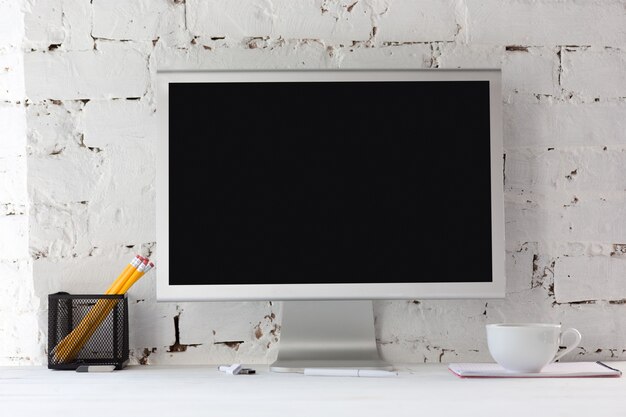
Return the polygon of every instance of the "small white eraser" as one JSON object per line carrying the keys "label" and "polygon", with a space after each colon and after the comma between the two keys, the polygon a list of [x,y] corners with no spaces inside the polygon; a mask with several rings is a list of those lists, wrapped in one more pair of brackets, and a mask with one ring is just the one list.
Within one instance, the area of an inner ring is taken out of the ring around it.
{"label": "small white eraser", "polygon": [[76,370],[76,372],[111,372],[115,369],[115,365],[80,365]]}
{"label": "small white eraser", "polygon": [[218,370],[232,375],[236,375],[240,372],[242,368],[242,364],[233,364],[231,365],[222,365],[218,366]]}

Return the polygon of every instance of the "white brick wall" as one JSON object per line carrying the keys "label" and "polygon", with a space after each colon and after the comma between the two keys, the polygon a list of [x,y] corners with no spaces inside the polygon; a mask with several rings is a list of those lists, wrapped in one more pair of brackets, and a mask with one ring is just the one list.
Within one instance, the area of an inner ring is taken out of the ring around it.
{"label": "white brick wall", "polygon": [[560,303],[577,302],[588,300],[608,300],[619,301],[626,300],[626,289],[624,283],[626,275],[626,257],[616,257],[610,256],[594,256],[564,257],[560,260],[555,272],[555,287],[556,301]]}
{"label": "white brick wall", "polygon": [[34,47],[35,46],[47,47],[51,44],[61,44],[65,38],[63,26],[63,13],[62,0],[27,0],[25,4],[26,13],[24,19],[24,24],[28,46]]}
{"label": "white brick wall", "polygon": [[148,142],[156,135],[154,118],[155,114],[153,106],[149,104],[147,100],[92,100],[86,104],[81,113],[82,119],[82,129],[86,146],[104,148],[111,145],[118,145],[122,147],[129,141],[141,141]]}
{"label": "white brick wall", "polygon": [[[624,133],[626,129],[626,102],[622,101],[602,102],[586,104],[579,104],[568,102],[559,102],[547,103],[543,101],[538,101],[527,103],[504,103],[504,121],[507,134],[504,138],[505,146],[509,149],[514,149],[532,147],[554,148],[592,146],[603,148],[619,149],[624,143]],[[521,113],[525,117],[516,117]]]}
{"label": "white brick wall", "polygon": [[376,17],[375,24],[377,28],[377,39],[384,42],[418,42],[453,41],[458,30],[455,14],[454,0],[394,0],[382,2],[374,2],[373,13]]}
{"label": "white brick wall", "polygon": [[23,53],[21,49],[24,36],[24,16],[22,10],[23,2],[16,0],[0,0],[0,342],[0,364],[37,364],[43,361],[42,329],[37,322],[39,307],[39,301],[34,292],[33,283],[32,262],[28,252],[29,236],[29,227],[28,198],[26,186],[27,175],[26,156],[26,124]]}
{"label": "white brick wall", "polygon": [[147,65],[148,57],[142,47],[126,43],[115,43],[103,41],[96,43],[98,49],[86,51],[34,51],[26,54],[25,61],[25,75],[27,95],[30,100],[35,102],[45,99],[83,99],[100,98],[141,97],[146,93],[149,80],[149,74]]}
{"label": "white brick wall", "polygon": [[4,51],[21,46],[24,38],[24,19],[22,11],[23,2],[10,0],[0,0],[0,6],[3,13],[0,13],[0,51]]}
{"label": "white brick wall", "polygon": [[23,70],[24,66],[23,59],[23,55],[18,48],[11,48],[4,51],[0,52],[0,99],[7,101],[16,102],[24,98],[24,77]]}
{"label": "white brick wall", "polygon": [[441,54],[437,59],[438,66],[442,68],[502,68],[503,94],[507,97],[513,94],[532,94],[553,95],[559,92],[558,75],[559,60],[556,52],[553,48],[537,47],[525,47],[523,51],[513,50],[508,50],[503,46],[494,46],[453,43],[445,43],[441,49]]}
{"label": "white brick wall", "polygon": [[470,28],[468,37],[472,43],[480,43],[500,45],[596,45],[607,46],[624,44],[626,33],[626,10],[621,0],[591,1],[563,0],[559,1],[539,0],[528,1],[512,0],[465,0],[467,7],[467,24]]}
{"label": "white brick wall", "polygon": [[[324,0],[306,1],[142,0],[0,0],[0,176],[0,223],[2,227],[0,277],[8,283],[0,288],[0,339],[15,341],[1,346],[1,363],[38,363],[43,361],[47,293],[58,291],[100,292],[134,252],[156,253],[154,226],[154,76],[157,68],[215,69],[356,68],[503,68],[507,276],[506,300],[429,301],[376,301],[377,330],[382,354],[391,361],[488,360],[483,324],[501,321],[553,321],[580,328],[585,338],[573,359],[622,358],[626,343],[626,280],[626,220],[626,8],[623,1],[533,0]],[[270,362],[274,357],[280,331],[281,305],[269,303],[155,303],[155,283],[147,277],[131,290],[132,360],[142,363]],[[175,344],[175,317],[179,328],[177,349],[169,348]]]}
{"label": "white brick wall", "polygon": [[[288,0],[271,1],[271,9],[264,10],[263,14],[270,19],[271,25],[269,36],[275,38],[280,36],[286,39],[322,39],[326,42],[341,42],[364,41],[370,37],[371,29],[372,9],[364,2],[356,2],[348,0],[342,0],[334,2],[313,1],[307,2],[295,2]],[[216,3],[220,4],[233,3],[226,0]],[[258,1],[252,3],[257,4],[263,4]]]}
{"label": "white brick wall", "polygon": [[[587,98],[617,99],[626,97],[626,73],[623,69],[626,65],[626,51],[618,48],[604,47],[592,47],[590,48],[564,48],[563,55],[563,88]],[[626,46],[626,34],[625,32],[622,45]]]}
{"label": "white brick wall", "polygon": [[92,36],[93,14],[91,7],[91,1],[81,0],[62,0],[63,14],[63,28],[65,36],[61,46],[67,50],[86,50],[93,49],[94,45],[94,40]]}
{"label": "white brick wall", "polygon": [[94,0],[93,5],[93,26],[92,35],[97,38],[101,38],[117,40],[150,40],[179,31],[184,30],[185,22],[185,5],[181,2],[175,2],[168,0]]}

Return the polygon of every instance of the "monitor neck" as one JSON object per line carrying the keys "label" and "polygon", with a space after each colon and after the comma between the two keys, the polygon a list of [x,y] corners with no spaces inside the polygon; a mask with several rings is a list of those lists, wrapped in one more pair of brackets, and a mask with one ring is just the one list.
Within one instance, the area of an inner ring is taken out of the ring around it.
{"label": "monitor neck", "polygon": [[276,362],[271,365],[271,370],[275,372],[303,372],[304,368],[350,368],[391,370],[392,366],[381,359],[377,350],[374,326],[372,301],[342,301],[283,301],[283,314],[278,357]]}

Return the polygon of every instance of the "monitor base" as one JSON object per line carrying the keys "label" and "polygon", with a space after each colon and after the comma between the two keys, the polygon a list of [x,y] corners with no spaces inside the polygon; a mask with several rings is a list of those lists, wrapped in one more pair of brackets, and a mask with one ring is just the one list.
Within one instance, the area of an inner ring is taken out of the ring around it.
{"label": "monitor base", "polygon": [[305,368],[336,368],[378,370],[385,370],[389,371],[393,370],[393,366],[385,361],[379,359],[377,360],[302,360],[284,361],[278,360],[271,365],[269,369],[273,372],[282,373],[303,373]]}
{"label": "monitor base", "polygon": [[372,301],[289,301],[283,303],[283,317],[278,358],[269,368],[274,372],[302,372],[306,368],[350,368],[391,370],[392,366],[381,359],[377,350],[374,328]]}

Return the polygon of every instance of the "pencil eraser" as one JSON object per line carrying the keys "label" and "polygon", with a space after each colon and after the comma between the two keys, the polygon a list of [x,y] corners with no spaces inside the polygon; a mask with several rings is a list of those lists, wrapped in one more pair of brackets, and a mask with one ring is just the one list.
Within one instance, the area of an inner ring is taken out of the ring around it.
{"label": "pencil eraser", "polygon": [[115,369],[115,365],[80,365],[76,370],[76,372],[111,372]]}

